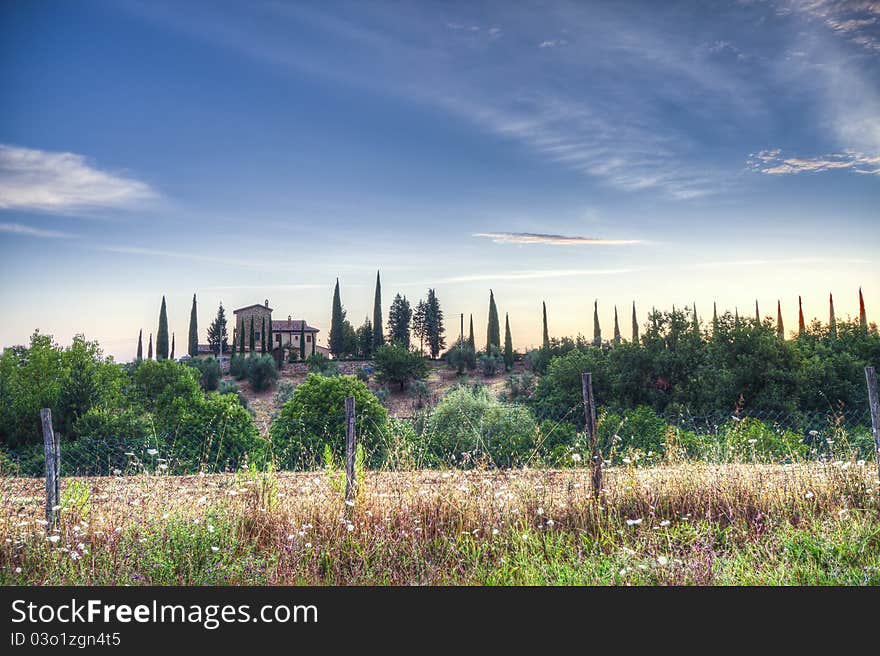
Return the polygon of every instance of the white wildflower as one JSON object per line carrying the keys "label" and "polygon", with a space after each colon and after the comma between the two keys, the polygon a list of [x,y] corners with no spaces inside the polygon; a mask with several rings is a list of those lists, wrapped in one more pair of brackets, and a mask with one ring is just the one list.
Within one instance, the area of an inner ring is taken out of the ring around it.
{"label": "white wildflower", "polygon": [[156,455],[158,454],[158,450],[153,448],[149,448],[151,449],[147,449],[146,453],[149,455]]}
{"label": "white wildflower", "polygon": [[53,543],[57,543],[60,539],[60,535],[51,535],[47,537],[47,541],[48,540]]}
{"label": "white wildflower", "polygon": [[808,491],[805,495],[806,500],[807,499],[810,499],[814,497],[814,493],[812,491]]}
{"label": "white wildflower", "polygon": [[662,556],[658,556],[657,561],[660,566],[666,566],[668,563],[668,558],[665,556],[660,555]]}
{"label": "white wildflower", "polygon": [[660,526],[663,527],[669,526],[670,525],[670,521],[668,520],[664,520],[660,522]]}
{"label": "white wildflower", "polygon": [[219,551],[219,547],[215,546],[212,546],[211,549],[211,551],[216,553],[217,552]]}
{"label": "white wildflower", "polygon": [[639,525],[643,522],[643,518],[640,518],[636,519],[627,519],[626,522],[627,526],[634,526]]}
{"label": "white wildflower", "polygon": [[581,462],[582,458],[580,454],[578,453],[574,453],[571,457],[573,462]]}

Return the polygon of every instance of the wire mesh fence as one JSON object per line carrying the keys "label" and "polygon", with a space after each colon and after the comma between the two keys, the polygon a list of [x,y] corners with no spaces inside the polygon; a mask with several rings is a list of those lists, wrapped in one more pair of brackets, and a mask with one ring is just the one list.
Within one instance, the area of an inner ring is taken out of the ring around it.
{"label": "wire mesh fence", "polygon": [[[539,413],[524,403],[499,402],[476,393],[463,393],[407,418],[388,417],[387,413],[355,408],[355,433],[363,466],[369,469],[406,470],[429,468],[459,468],[574,467],[586,465],[591,451],[584,427],[584,404],[573,404],[563,412]],[[598,450],[604,465],[644,465],[681,460],[756,462],[786,462],[844,458],[870,458],[874,451],[870,411],[858,410],[796,413],[776,410],[735,410],[695,414],[683,412],[659,414],[646,407],[627,409],[599,407],[597,429]],[[293,416],[276,416],[267,435],[259,435],[255,428],[217,421],[194,428],[188,425],[162,431],[85,436],[60,440],[61,476],[195,475],[238,471],[243,468],[272,468],[283,471],[299,471],[344,466],[346,416],[341,401],[339,412]],[[45,458],[42,443],[0,451],[0,476],[39,477],[45,475]]]}

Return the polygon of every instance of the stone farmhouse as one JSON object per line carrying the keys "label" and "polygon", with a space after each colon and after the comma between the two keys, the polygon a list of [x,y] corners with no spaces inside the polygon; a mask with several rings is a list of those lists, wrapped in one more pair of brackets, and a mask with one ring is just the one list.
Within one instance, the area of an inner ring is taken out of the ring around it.
{"label": "stone farmhouse", "polygon": [[267,328],[271,325],[273,343],[267,346],[267,351],[273,351],[280,348],[285,349],[292,348],[299,351],[301,336],[304,337],[306,357],[316,353],[328,354],[328,350],[317,345],[317,334],[320,330],[309,325],[305,319],[293,319],[289,314],[286,320],[272,320],[273,309],[269,307],[268,299],[262,304],[255,304],[233,310],[235,321],[231,336],[238,347],[242,330],[245,337],[245,349],[249,349],[249,337],[251,322],[253,320],[254,330],[255,349],[261,352],[264,339],[268,339],[268,335],[263,334],[263,326]]}

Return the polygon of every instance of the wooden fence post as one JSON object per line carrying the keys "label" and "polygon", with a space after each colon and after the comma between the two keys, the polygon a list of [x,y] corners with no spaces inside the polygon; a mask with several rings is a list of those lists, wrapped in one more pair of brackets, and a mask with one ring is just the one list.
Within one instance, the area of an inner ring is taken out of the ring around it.
{"label": "wooden fence post", "polygon": [[55,438],[52,422],[51,410],[44,407],[41,411],[41,418],[44,446],[46,481],[45,479],[46,497],[46,512],[47,532],[56,526],[56,508],[58,504],[56,469]]}
{"label": "wooden fence post", "polygon": [[593,392],[591,373],[582,373],[582,390],[585,408],[585,425],[590,444],[591,452],[592,476],[592,489],[594,498],[599,498],[602,487],[602,462],[598,446],[597,423],[596,409]]}
{"label": "wooden fence post", "polygon": [[875,449],[875,455],[877,460],[878,470],[878,478],[880,478],[880,393],[878,393],[878,383],[874,366],[866,366],[865,371],[868,393],[868,398],[872,421],[872,425]]}
{"label": "wooden fence post", "polygon": [[[60,489],[61,475],[61,464],[60,443],[61,434],[58,432],[54,432],[54,441],[53,445],[54,451],[54,484],[56,505],[61,505],[61,493]],[[60,510],[56,515],[56,520],[60,519]]]}
{"label": "wooden fence post", "polygon": [[357,485],[355,467],[356,452],[355,417],[355,401],[354,397],[346,397],[345,402],[346,442],[346,482],[345,497],[346,503],[352,504],[355,498]]}

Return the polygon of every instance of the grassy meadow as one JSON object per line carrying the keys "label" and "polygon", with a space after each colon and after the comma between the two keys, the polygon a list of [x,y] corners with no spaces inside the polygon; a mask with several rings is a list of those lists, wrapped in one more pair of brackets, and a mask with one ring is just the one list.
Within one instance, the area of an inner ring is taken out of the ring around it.
{"label": "grassy meadow", "polygon": [[588,470],[465,470],[365,473],[355,505],[345,505],[339,472],[284,473],[248,471],[218,475],[102,477],[63,480],[61,526],[48,532],[43,519],[43,483],[41,479],[4,478],[0,490],[0,585],[155,585],[250,584],[361,585],[740,585],[880,585],[880,498],[876,469],[871,462],[838,461],[790,465],[681,463],[643,467],[611,467],[605,472],[604,493],[597,502],[590,493]]}

